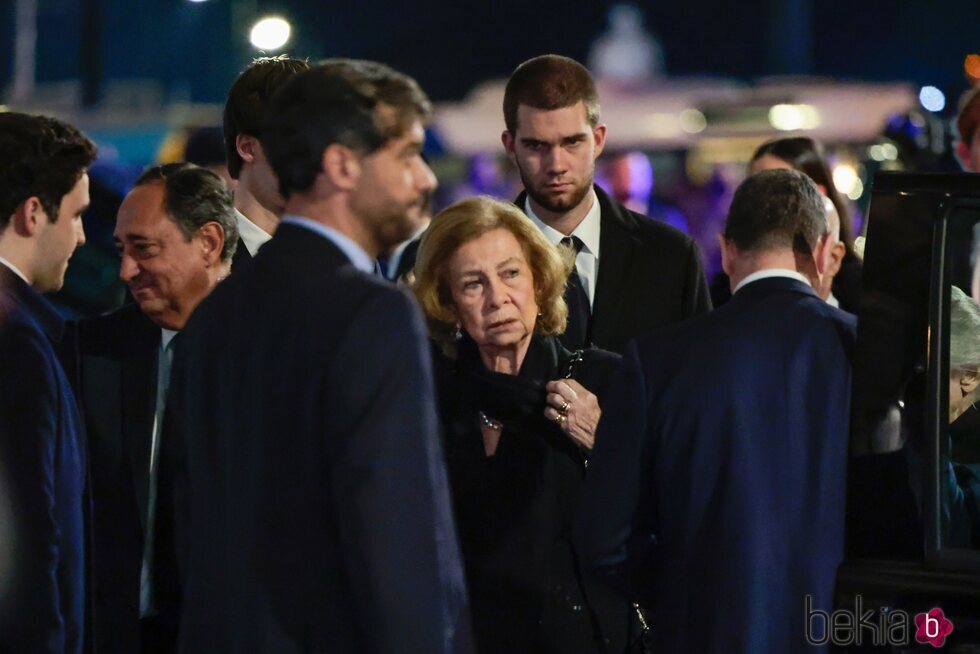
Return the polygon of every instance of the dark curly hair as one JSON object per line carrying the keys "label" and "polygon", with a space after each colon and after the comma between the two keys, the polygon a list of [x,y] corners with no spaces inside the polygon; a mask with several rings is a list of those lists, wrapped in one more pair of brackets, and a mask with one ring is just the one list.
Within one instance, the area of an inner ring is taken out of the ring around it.
{"label": "dark curly hair", "polygon": [[75,127],[54,118],[14,112],[0,113],[0,233],[4,230],[17,207],[28,198],[37,197],[52,223],[57,220],[62,198],[71,191],[82,175],[96,158],[96,145]]}

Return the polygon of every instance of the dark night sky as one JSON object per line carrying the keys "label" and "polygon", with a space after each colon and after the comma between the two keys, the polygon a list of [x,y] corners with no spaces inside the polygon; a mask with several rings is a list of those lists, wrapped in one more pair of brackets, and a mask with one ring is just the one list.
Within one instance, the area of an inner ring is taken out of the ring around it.
{"label": "dark night sky", "polygon": [[[607,3],[569,0],[466,2],[439,0],[396,1],[386,0],[301,1],[213,0],[199,5],[182,0],[86,0],[103,6],[102,62],[108,79],[150,78],[161,82],[171,98],[221,102],[232,79],[254,54],[244,37],[254,13],[281,13],[294,21],[294,39],[286,51],[300,57],[348,56],[380,59],[415,76],[435,99],[459,98],[484,78],[506,76],[520,61],[543,52],[557,52],[584,60],[592,39],[604,28]],[[676,75],[711,74],[748,79],[780,71],[769,44],[777,24],[774,7],[810,5],[812,46],[809,73],[855,79],[900,80],[935,84],[954,94],[963,88],[962,63],[965,55],[980,48],[975,34],[980,22],[980,3],[976,0],[754,0],[742,3],[725,0],[655,1],[640,3],[648,25],[661,39],[669,72]],[[38,79],[44,81],[78,78],[82,0],[39,0]],[[0,86],[8,84],[11,75],[13,0],[0,2]]]}

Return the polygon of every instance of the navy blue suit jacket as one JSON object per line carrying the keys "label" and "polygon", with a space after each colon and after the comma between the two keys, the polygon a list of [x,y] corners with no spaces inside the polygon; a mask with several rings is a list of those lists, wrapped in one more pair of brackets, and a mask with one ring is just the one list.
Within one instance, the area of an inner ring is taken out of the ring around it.
{"label": "navy blue suit jacket", "polygon": [[609,391],[590,464],[577,538],[582,560],[648,608],[658,652],[811,652],[804,640],[805,595],[811,595],[813,608],[831,609],[836,569],[842,555],[850,386],[849,352],[855,337],[855,317],[828,306],[804,283],[786,278],[769,278],[750,283],[717,311],[636,341],[627,350],[622,369]]}
{"label": "navy blue suit jacket", "polygon": [[0,560],[0,652],[73,653],[82,652],[85,594],[83,495],[85,488],[84,431],[71,388],[54,349],[64,334],[64,322],[41,296],[4,266],[0,264],[0,550],[4,555]]}
{"label": "navy blue suit jacket", "polygon": [[[180,651],[297,654],[301,652],[441,654],[455,651],[468,637],[465,585],[449,501],[447,480],[438,433],[430,359],[419,309],[404,291],[355,269],[339,249],[326,238],[298,225],[283,224],[247,267],[224,280],[197,309],[178,338],[168,400],[161,465],[170,466],[173,493],[162,487],[157,501],[174,500],[177,557],[182,585]],[[160,503],[157,518],[164,519],[169,510]],[[166,541],[166,527],[157,530]]]}

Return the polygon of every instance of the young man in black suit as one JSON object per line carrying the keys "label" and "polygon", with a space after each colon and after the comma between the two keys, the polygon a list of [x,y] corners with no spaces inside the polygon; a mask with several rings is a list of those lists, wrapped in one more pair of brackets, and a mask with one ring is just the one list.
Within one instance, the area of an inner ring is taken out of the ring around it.
{"label": "young man in black suit", "polygon": [[165,441],[175,448],[163,460],[174,465],[174,524],[183,595],[180,630],[181,652],[330,652],[445,653],[457,651],[467,643],[465,591],[438,435],[427,341],[418,308],[407,294],[374,274],[378,253],[411,236],[435,179],[421,157],[423,122],[432,111],[428,99],[412,79],[373,61],[332,60],[295,75],[274,97],[261,140],[286,201],[286,212],[274,236],[243,271],[227,279],[198,308],[182,334],[172,376]]}
{"label": "young man in black suit", "polygon": [[506,87],[504,101],[505,130],[502,135],[503,147],[518,169],[526,191],[515,200],[553,243],[576,248],[576,267],[569,278],[566,300],[569,306],[569,325],[561,340],[573,351],[589,344],[621,353],[630,339],[649,330],[709,311],[710,303],[699,252],[694,242],[680,231],[616,204],[594,182],[595,162],[605,145],[606,125],[599,123],[599,99],[593,79],[584,66],[566,57],[545,54],[522,63],[511,76]]}
{"label": "young man in black suit", "polygon": [[0,112],[0,499],[0,647],[3,651],[81,654],[84,645],[85,603],[85,434],[69,381],[54,352],[65,332],[64,320],[40,294],[60,290],[71,253],[85,241],[81,215],[89,203],[89,182],[86,170],[95,158],[95,145],[75,128],[52,118]]}
{"label": "young man in black suit", "polygon": [[[162,420],[175,338],[198,303],[227,275],[238,238],[230,193],[217,173],[189,164],[177,163],[154,167],[145,172],[121,203],[114,232],[121,259],[119,276],[129,287],[135,302],[104,316],[81,321],[78,326],[78,392],[89,437],[94,519],[93,575],[95,651],[101,654],[173,652],[176,642],[176,619],[156,595],[154,530]],[[165,577],[177,574],[164,563],[158,572]]]}
{"label": "young man in black suit", "polygon": [[237,78],[229,91],[223,114],[223,127],[228,173],[237,183],[234,193],[234,201],[240,240],[234,256],[233,270],[241,270],[275,231],[286,203],[280,193],[276,177],[270,166],[260,140],[267,111],[273,94],[297,73],[309,68],[307,61],[281,56],[256,58]]}

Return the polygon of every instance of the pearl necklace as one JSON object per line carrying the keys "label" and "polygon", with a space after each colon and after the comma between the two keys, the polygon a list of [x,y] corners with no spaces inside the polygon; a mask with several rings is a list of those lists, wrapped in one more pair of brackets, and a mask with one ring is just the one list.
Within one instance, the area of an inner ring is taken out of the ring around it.
{"label": "pearl necklace", "polygon": [[495,431],[501,431],[503,426],[502,423],[487,416],[484,412],[480,411],[478,415],[483,426]]}

